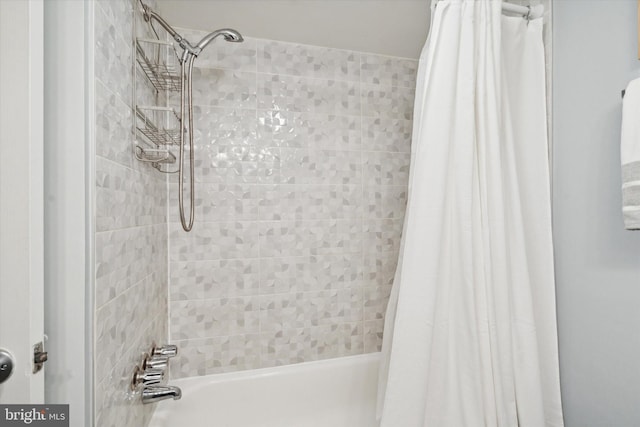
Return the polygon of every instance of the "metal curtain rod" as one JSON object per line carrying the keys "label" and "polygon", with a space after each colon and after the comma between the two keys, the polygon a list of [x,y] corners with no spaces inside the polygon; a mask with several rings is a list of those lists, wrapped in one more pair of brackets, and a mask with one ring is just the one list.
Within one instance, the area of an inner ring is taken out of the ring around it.
{"label": "metal curtain rod", "polygon": [[[544,6],[539,4],[532,6],[525,6],[517,4],[505,2],[502,2],[502,12],[514,13],[520,15],[529,20],[539,18],[543,16],[544,10]],[[436,5],[439,0],[432,0],[432,8]]]}
{"label": "metal curtain rod", "polygon": [[541,5],[533,6],[524,6],[506,2],[502,2],[502,11],[521,15],[529,19],[535,19],[541,17],[545,8]]}

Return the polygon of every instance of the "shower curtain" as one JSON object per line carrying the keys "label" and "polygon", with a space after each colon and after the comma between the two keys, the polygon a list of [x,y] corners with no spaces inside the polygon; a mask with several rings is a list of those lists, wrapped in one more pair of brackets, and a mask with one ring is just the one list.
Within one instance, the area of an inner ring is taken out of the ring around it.
{"label": "shower curtain", "polygon": [[541,20],[502,16],[500,0],[440,0],[433,8],[431,33],[420,59],[415,101],[410,184],[401,251],[385,325],[378,405],[381,427],[554,427],[563,425],[559,381],[551,225],[549,170],[545,97],[545,68]]}

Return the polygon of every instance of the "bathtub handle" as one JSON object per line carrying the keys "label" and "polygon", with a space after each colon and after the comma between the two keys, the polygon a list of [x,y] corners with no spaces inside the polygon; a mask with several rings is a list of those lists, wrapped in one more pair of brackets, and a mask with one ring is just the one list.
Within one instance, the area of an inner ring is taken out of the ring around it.
{"label": "bathtub handle", "polygon": [[171,358],[176,356],[178,352],[178,348],[177,345],[163,345],[165,346],[160,346],[158,347],[154,346],[151,352],[152,357],[153,356],[160,356],[168,358]]}
{"label": "bathtub handle", "polygon": [[138,367],[136,367],[134,372],[133,379],[131,383],[131,389],[136,390],[141,385],[144,387],[160,384],[164,378],[164,370],[160,369],[148,368],[144,370]]}
{"label": "bathtub handle", "polygon": [[143,370],[152,369],[158,369],[164,371],[167,367],[169,363],[169,357],[156,355],[152,356],[145,355],[142,368]]}

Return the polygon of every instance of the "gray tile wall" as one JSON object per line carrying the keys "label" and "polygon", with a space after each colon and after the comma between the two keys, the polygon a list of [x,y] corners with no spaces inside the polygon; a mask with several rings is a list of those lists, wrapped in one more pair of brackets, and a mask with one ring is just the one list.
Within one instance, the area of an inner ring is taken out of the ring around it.
{"label": "gray tile wall", "polygon": [[[96,311],[95,338],[96,426],[145,426],[154,406],[141,406],[137,397],[126,392],[132,369],[151,341],[167,337],[167,309],[170,313],[170,337],[182,350],[172,365],[173,378],[293,363],[374,351],[380,347],[384,312],[393,277],[403,219],[408,174],[414,82],[417,64],[414,60],[255,39],[237,45],[215,41],[195,63],[196,224],[192,233],[185,234],[178,223],[175,176],[170,182],[168,219],[166,210],[167,192],[165,176],[133,159],[131,125],[133,4],[128,0],[95,0],[95,119]],[[197,40],[205,33],[184,29],[187,39]],[[549,24],[544,32],[548,56],[551,48]],[[541,0],[547,7],[546,21],[550,22],[550,0]],[[150,89],[142,87],[142,96],[150,96]],[[144,31],[145,24],[137,21],[138,30]],[[166,287],[171,303],[167,308]]]}
{"label": "gray tile wall", "polygon": [[[169,191],[170,337],[180,348],[180,355],[171,365],[173,378],[287,364],[376,351],[380,348],[384,312],[394,273],[406,199],[416,61],[333,49],[264,40],[249,39],[238,45],[217,40],[197,59],[194,73],[196,220],[192,233],[185,233],[178,222],[176,181],[173,176]],[[188,40],[198,41],[205,33],[182,29]]]}
{"label": "gray tile wall", "polygon": [[[167,192],[165,176],[133,159],[131,129],[133,4],[128,0],[95,0],[96,187],[96,419],[99,426],[146,426],[153,406],[144,406],[126,390],[132,369],[151,341],[167,337],[167,309],[170,313],[170,339],[181,347],[181,355],[172,365],[173,378],[301,362],[379,350],[384,312],[394,272],[406,198],[416,61],[348,51],[253,39],[239,45],[215,41],[197,61],[195,73],[196,155],[196,224],[192,233],[183,233],[178,222],[175,177],[170,181],[168,219],[166,210]],[[198,40],[204,32],[183,30],[189,40]],[[549,24],[544,32],[548,55],[551,49]],[[539,0],[547,6],[546,21],[551,21],[549,0]],[[169,286],[170,307],[165,296]],[[142,96],[152,94],[143,87]],[[146,26],[136,22],[141,32]]]}
{"label": "gray tile wall", "polygon": [[[139,427],[147,425],[154,405],[141,405],[139,396],[129,392],[129,384],[134,366],[140,362],[142,352],[147,351],[152,340],[165,341],[167,336],[167,263],[167,219],[166,210],[167,192],[166,177],[155,170],[135,160],[132,155],[133,144],[131,111],[133,78],[132,37],[133,2],[126,0],[99,0],[94,2],[95,26],[95,129],[95,340],[94,344],[95,364],[95,422],[97,427]],[[147,96],[151,94],[149,87],[138,87]],[[142,32],[145,27],[144,23],[137,23]]]}

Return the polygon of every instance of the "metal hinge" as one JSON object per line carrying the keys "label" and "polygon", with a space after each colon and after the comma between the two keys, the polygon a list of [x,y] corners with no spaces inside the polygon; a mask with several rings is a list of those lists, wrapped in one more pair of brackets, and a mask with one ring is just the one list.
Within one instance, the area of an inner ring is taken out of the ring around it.
{"label": "metal hinge", "polygon": [[33,362],[33,374],[35,374],[42,370],[44,364],[48,359],[48,353],[44,349],[43,342],[39,342],[33,346],[33,355],[34,353]]}

